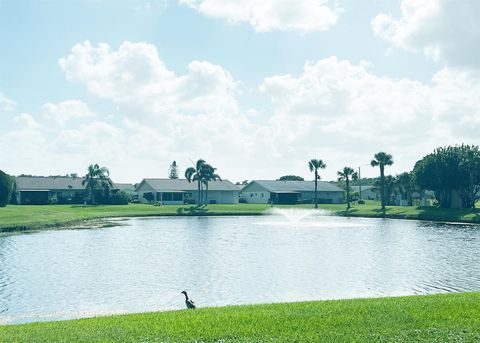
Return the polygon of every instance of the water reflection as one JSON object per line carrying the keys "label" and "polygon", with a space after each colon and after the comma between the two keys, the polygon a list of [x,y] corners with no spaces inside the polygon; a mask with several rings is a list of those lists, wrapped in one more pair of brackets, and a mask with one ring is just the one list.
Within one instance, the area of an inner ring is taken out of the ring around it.
{"label": "water reflection", "polygon": [[59,230],[20,235],[0,236],[0,322],[5,323],[78,317],[99,314],[133,312],[183,308],[184,304],[180,291],[186,289],[200,307],[236,304],[415,294],[480,290],[479,226],[470,225],[451,225],[412,221],[350,218],[299,214],[300,221],[293,212],[293,221],[278,213],[270,216],[254,217],[149,218],[128,220],[125,226],[87,230]]}

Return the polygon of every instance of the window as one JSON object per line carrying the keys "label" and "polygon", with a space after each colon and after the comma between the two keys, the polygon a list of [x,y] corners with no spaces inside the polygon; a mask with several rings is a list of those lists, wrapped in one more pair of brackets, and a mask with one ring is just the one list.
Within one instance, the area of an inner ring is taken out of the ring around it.
{"label": "window", "polygon": [[162,195],[162,201],[182,201],[183,199],[182,193],[172,192],[164,192]]}

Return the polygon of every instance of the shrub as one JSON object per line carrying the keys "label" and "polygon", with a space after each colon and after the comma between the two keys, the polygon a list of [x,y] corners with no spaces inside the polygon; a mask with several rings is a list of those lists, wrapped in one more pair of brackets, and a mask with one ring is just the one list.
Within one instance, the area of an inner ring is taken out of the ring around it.
{"label": "shrub", "polygon": [[246,199],[244,198],[239,198],[239,203],[247,203]]}
{"label": "shrub", "polygon": [[108,200],[108,203],[112,205],[126,205],[130,202],[131,196],[127,193],[123,191],[121,191],[111,194]]}
{"label": "shrub", "polygon": [[14,180],[14,178],[7,174],[2,171],[0,171],[0,207],[5,207],[10,201],[11,196],[13,188]]}
{"label": "shrub", "polygon": [[358,200],[358,202],[356,203],[361,204],[365,204],[365,201],[363,200]]}
{"label": "shrub", "polygon": [[143,194],[143,198],[149,202],[150,203],[152,203],[154,199],[154,194],[151,192],[147,192]]}

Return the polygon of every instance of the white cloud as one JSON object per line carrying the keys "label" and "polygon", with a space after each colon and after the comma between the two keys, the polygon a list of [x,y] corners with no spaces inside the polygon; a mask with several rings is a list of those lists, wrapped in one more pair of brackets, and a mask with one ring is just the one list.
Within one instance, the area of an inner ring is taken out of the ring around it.
{"label": "white cloud", "polygon": [[42,109],[44,117],[48,122],[52,122],[57,125],[62,127],[66,125],[68,121],[77,118],[85,118],[94,117],[95,115],[88,107],[85,103],[79,100],[68,100],[55,104],[51,103],[47,103],[43,105]]}
{"label": "white cloud", "polygon": [[277,30],[294,30],[303,32],[314,31],[325,31],[331,28],[337,21],[340,10],[334,1],[324,0],[265,0],[261,1],[253,0],[179,0],[180,4],[185,4],[201,13],[212,17],[225,19],[232,23],[247,22],[258,32],[267,32]]}
{"label": "white cloud", "polygon": [[396,46],[415,51],[421,51],[430,59],[443,62],[450,66],[463,67],[480,67],[480,27],[477,22],[480,15],[480,0],[464,0],[460,1],[448,0],[401,0],[401,18],[395,18],[389,14],[381,13],[372,20],[372,29],[377,36],[390,42]]}
{"label": "white cloud", "polygon": [[385,150],[393,154],[396,162],[389,172],[399,172],[411,169],[415,161],[438,146],[463,142],[480,144],[477,133],[480,127],[480,75],[476,72],[446,67],[437,73],[428,84],[409,79],[397,79],[375,75],[367,62],[355,63],[333,57],[306,63],[301,75],[273,75],[264,79],[259,87],[261,96],[271,98],[271,107],[253,109],[249,106],[244,110],[237,103],[237,83],[223,67],[207,62],[193,61],[187,66],[185,74],[179,75],[165,66],[153,45],[145,43],[124,43],[116,51],[104,44],[94,47],[88,42],[75,45],[70,54],[59,61],[68,79],[83,84],[93,95],[113,101],[117,108],[111,116],[93,112],[81,101],[69,100],[55,104],[47,103],[42,108],[43,116],[20,115],[16,120],[15,136],[0,137],[0,149],[10,149],[20,156],[14,164],[21,172],[42,167],[45,173],[82,172],[88,164],[98,162],[109,167],[117,180],[134,181],[141,177],[165,176],[170,162],[176,160],[183,169],[190,164],[190,159],[204,158],[219,168],[220,175],[230,179],[269,178],[292,173],[311,178],[305,163],[311,158],[324,158],[329,168],[321,175],[326,179],[335,179],[337,170],[348,164],[354,167],[368,162],[375,151]]}
{"label": "white cloud", "polygon": [[94,48],[89,41],[80,44],[76,44],[69,55],[60,59],[59,63],[68,80],[84,83],[90,92],[100,97],[110,99],[117,103],[147,108],[158,117],[169,115],[176,112],[201,113],[213,111],[218,112],[236,112],[236,102],[233,96],[235,83],[231,75],[221,67],[208,62],[194,61],[189,64],[187,75],[178,75],[168,69],[158,55],[156,48],[150,44],[125,42],[114,52],[108,44],[103,43]]}
{"label": "white cloud", "polygon": [[17,103],[11,99],[10,99],[0,92],[0,109],[7,112],[11,112],[15,111]]}
{"label": "white cloud", "polygon": [[357,65],[334,57],[307,63],[301,76],[281,75],[266,78],[259,89],[271,98],[275,113],[270,122],[270,129],[258,137],[258,146],[273,145],[280,155],[292,148],[291,158],[311,156],[315,153],[328,154],[338,169],[342,163],[361,164],[361,158],[365,159],[365,155],[380,150],[387,150],[400,157],[395,170],[410,170],[416,160],[438,146],[466,142],[480,143],[477,134],[480,129],[480,75],[473,73],[445,68],[435,75],[430,85],[407,79],[396,79],[378,76],[370,72],[364,63]]}

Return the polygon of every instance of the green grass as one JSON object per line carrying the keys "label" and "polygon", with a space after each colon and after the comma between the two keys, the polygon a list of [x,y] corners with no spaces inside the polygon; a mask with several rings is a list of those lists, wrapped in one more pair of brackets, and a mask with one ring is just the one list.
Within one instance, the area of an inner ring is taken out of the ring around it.
{"label": "green grass", "polygon": [[78,320],[6,326],[0,326],[0,341],[5,342],[420,342],[480,342],[480,293],[455,294],[372,299],[364,299],[261,305],[240,306],[139,314],[91,318]]}
{"label": "green grass", "polygon": [[[445,209],[433,207],[402,206],[386,206],[386,218],[403,219],[430,220],[432,221],[453,222],[480,223],[480,210],[478,205],[476,210],[470,209]],[[375,201],[367,201],[366,204],[361,205],[357,204],[353,204],[352,208],[348,211],[346,211],[346,205],[321,205],[322,208],[335,212],[338,215],[356,217],[382,217],[382,213],[379,202]]]}
{"label": "green grass", "polygon": [[0,208],[0,231],[33,230],[48,227],[59,226],[84,220],[99,218],[118,217],[153,216],[199,215],[252,215],[261,214],[269,205],[253,204],[221,205],[209,205],[205,207],[188,206],[180,205],[156,206],[145,204],[131,204],[127,205],[83,206],[84,205],[46,205],[42,206],[28,205],[10,205],[4,208]]}
{"label": "green grass", "polygon": [[[200,215],[259,215],[270,209],[270,205],[258,204],[211,205],[205,207],[198,207],[190,205],[178,205],[156,206],[140,204],[112,206],[52,205],[39,206],[23,205],[10,205],[4,208],[0,208],[0,232],[27,230],[33,230],[61,226],[97,218],[148,216],[177,216]],[[480,210],[462,209],[441,209],[429,207],[423,208],[410,206],[406,207],[388,206],[385,217],[403,219],[413,219],[455,222],[480,223]],[[352,208],[347,212],[344,204],[321,204],[320,208],[328,210],[337,215],[357,217],[382,217],[379,202],[370,201],[363,205],[354,204]],[[313,205],[290,205],[277,207],[313,208]]]}

